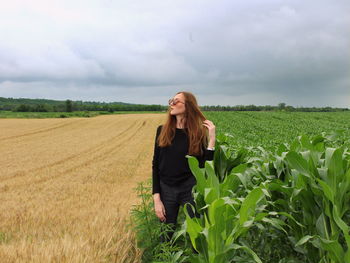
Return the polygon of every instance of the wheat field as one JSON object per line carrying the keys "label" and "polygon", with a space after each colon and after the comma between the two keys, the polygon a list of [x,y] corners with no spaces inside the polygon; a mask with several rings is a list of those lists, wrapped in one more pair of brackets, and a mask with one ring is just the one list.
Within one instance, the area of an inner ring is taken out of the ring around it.
{"label": "wheat field", "polygon": [[131,206],[139,201],[133,188],[140,182],[150,178],[152,169],[151,164],[156,127],[165,121],[165,114],[123,114],[99,116],[92,118],[50,119],[0,119],[0,262],[140,262],[141,253],[135,245],[134,234],[127,226]]}

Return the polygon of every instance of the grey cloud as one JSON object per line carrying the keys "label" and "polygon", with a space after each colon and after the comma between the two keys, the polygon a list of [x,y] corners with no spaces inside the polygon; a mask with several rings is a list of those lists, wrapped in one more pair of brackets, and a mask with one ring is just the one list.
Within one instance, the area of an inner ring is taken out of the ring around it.
{"label": "grey cloud", "polygon": [[[148,101],[159,103],[156,99],[163,100],[176,89],[187,89],[203,95],[209,102],[209,95],[220,94],[222,98],[231,98],[232,104],[240,96],[246,100],[257,101],[260,94],[266,93],[279,98],[288,98],[295,103],[298,94],[309,98],[310,103],[314,103],[318,96],[320,105],[325,105],[324,98],[329,98],[328,104],[345,106],[346,102],[327,96],[335,91],[348,96],[350,60],[349,39],[350,32],[349,5],[347,1],[274,1],[179,1],[147,1],[147,4],[134,1],[119,3],[108,1],[97,4],[73,7],[68,14],[59,11],[69,3],[58,4],[49,16],[34,18],[28,10],[28,19],[11,26],[16,33],[20,23],[32,21],[39,29],[24,42],[14,33],[7,39],[0,35],[0,95],[11,86],[13,92],[5,91],[12,96],[23,96],[14,86],[31,86],[28,95],[53,94],[57,97],[73,92],[76,97],[87,92],[92,98],[96,95],[107,98],[111,94],[118,94],[135,101],[145,101],[145,97],[149,96]],[[218,98],[207,104],[218,104],[224,100]],[[41,9],[33,4],[29,10]],[[268,96],[264,96],[265,104],[269,104]],[[24,33],[28,36],[28,28],[24,27]],[[76,21],[73,16],[79,10]],[[4,30],[5,26],[0,26],[0,30]]]}

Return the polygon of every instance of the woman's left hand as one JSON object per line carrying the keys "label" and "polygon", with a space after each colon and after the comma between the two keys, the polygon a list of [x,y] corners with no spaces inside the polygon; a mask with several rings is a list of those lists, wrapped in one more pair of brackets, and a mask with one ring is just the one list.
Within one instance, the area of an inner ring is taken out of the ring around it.
{"label": "woman's left hand", "polygon": [[212,121],[208,120],[204,120],[206,121],[203,121],[203,125],[208,128],[209,134],[209,139],[216,141],[215,140],[215,128],[216,128]]}

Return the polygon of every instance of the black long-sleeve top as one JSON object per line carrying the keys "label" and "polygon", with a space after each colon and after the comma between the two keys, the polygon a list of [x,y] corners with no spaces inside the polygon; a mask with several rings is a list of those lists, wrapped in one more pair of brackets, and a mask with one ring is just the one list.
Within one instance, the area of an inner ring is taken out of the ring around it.
{"label": "black long-sleeve top", "polygon": [[[188,137],[184,129],[176,128],[176,132],[171,145],[166,147],[159,147],[157,143],[157,139],[161,131],[163,125],[159,125],[157,129],[155,140],[154,149],[154,154],[152,164],[152,187],[152,194],[156,193],[160,193],[160,180],[164,183],[168,185],[175,185],[180,183],[187,179],[190,176],[194,176],[191,171],[189,167],[188,160],[185,156],[188,154],[189,142]],[[203,156],[195,156],[199,162],[199,167],[203,168],[206,160],[213,160],[214,151],[206,149],[203,145]]]}

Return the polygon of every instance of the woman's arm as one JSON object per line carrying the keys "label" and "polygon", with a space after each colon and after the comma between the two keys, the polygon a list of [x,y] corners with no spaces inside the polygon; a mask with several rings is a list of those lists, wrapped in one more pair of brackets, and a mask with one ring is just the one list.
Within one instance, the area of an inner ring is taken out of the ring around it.
{"label": "woman's arm", "polygon": [[164,206],[162,201],[160,197],[160,189],[159,168],[159,147],[157,144],[157,139],[160,133],[161,127],[162,126],[158,126],[155,141],[154,148],[154,152],[152,164],[152,191],[154,203],[154,207],[156,215],[160,220],[164,222],[166,219],[166,214]]}
{"label": "woman's arm", "polygon": [[[154,153],[152,163],[152,194],[160,193],[159,170],[159,147],[157,144],[157,139],[159,135],[161,126],[158,126],[155,138],[154,149]],[[159,196],[159,195],[160,194],[156,195]]]}

